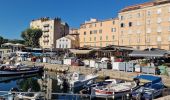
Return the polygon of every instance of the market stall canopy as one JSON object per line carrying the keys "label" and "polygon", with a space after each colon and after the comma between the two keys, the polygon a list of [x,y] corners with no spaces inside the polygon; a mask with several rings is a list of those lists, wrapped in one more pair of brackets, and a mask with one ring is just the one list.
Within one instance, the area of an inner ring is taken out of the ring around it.
{"label": "market stall canopy", "polygon": [[164,50],[155,50],[153,51],[133,51],[133,52],[129,54],[129,56],[134,57],[164,57],[168,55],[170,53],[168,51]]}
{"label": "market stall canopy", "polygon": [[14,44],[14,46],[21,47],[25,46],[25,45],[18,43],[16,44]]}
{"label": "market stall canopy", "polygon": [[1,45],[5,46],[14,46],[16,44],[10,43],[5,43]]}
{"label": "market stall canopy", "polygon": [[74,54],[88,54],[92,51],[94,50],[85,50],[73,49],[69,49],[71,53],[72,52]]}

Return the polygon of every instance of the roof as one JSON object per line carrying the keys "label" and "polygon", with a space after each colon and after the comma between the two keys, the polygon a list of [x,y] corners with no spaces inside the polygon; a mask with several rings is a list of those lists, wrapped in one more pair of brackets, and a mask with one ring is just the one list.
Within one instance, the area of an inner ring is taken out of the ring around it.
{"label": "roof", "polygon": [[163,57],[166,55],[164,54],[169,54],[169,52],[165,50],[156,50],[152,51],[133,51],[133,52],[129,54],[129,56],[136,57]]}
{"label": "roof", "polygon": [[76,37],[72,35],[68,35],[64,37],[71,40],[76,40]]}
{"label": "roof", "polygon": [[154,0],[156,1],[147,2],[140,4],[130,6],[126,7],[119,12],[124,12],[134,10],[140,9],[145,7],[149,7],[158,5],[170,3],[170,0]]}
{"label": "roof", "polygon": [[104,50],[107,49],[113,49],[124,50],[128,50],[132,51],[133,50],[137,50],[131,47],[125,46],[112,45],[110,45],[102,48],[101,47],[102,51],[104,48]]}
{"label": "roof", "polygon": [[71,52],[75,54],[88,54],[92,51],[94,50],[85,50],[73,49],[69,49],[70,51]]}
{"label": "roof", "polygon": [[157,83],[162,81],[162,78],[157,76],[149,75],[138,75],[140,76],[136,76],[135,78],[140,79],[142,79],[150,81],[153,83]]}

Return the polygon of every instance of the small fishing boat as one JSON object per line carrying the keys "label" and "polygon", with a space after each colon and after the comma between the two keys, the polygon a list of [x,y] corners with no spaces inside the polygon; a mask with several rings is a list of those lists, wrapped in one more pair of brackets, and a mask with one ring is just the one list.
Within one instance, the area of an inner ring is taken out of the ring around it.
{"label": "small fishing boat", "polygon": [[0,77],[7,76],[16,76],[20,75],[24,76],[22,75],[32,74],[39,73],[43,72],[43,66],[36,66],[30,67],[23,65],[24,66],[20,66],[16,65],[18,66],[14,65],[4,65],[0,66]]}
{"label": "small fishing boat", "polygon": [[123,83],[119,82],[121,83],[117,82],[112,82],[109,84],[99,86],[93,87],[91,91],[92,91],[91,94],[95,95],[97,97],[101,97],[101,96],[105,98],[106,97],[115,98],[120,97],[124,94],[126,94],[130,92],[131,90],[137,86],[135,82],[121,82]]}
{"label": "small fishing boat", "polygon": [[141,86],[133,91],[132,92],[132,96],[133,98],[143,100],[143,99],[146,100],[151,100],[157,97],[162,95],[164,87],[165,87],[163,83],[162,82],[162,78],[157,76],[149,75],[140,75],[134,78],[139,79],[150,81],[145,84]]}

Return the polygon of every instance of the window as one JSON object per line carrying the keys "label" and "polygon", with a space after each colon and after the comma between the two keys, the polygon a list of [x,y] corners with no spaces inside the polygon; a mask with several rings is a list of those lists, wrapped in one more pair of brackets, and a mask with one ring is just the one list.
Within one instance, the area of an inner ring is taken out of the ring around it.
{"label": "window", "polygon": [[112,22],[114,26],[115,22],[115,21]]}
{"label": "window", "polygon": [[122,16],[120,16],[120,19],[123,20],[125,18]]}
{"label": "window", "polygon": [[137,38],[137,43],[140,43],[140,38]]}
{"label": "window", "polygon": [[100,28],[99,33],[102,33],[102,30]]}
{"label": "window", "polygon": [[96,34],[97,34],[97,30],[94,30],[93,33]]}
{"label": "window", "polygon": [[124,23],[121,23],[120,27],[121,25],[121,27],[125,27]]}
{"label": "window", "polygon": [[160,7],[157,11],[157,14],[161,14],[162,11]]}
{"label": "window", "polygon": [[61,44],[60,43],[59,48],[61,48]]}
{"label": "window", "polygon": [[102,40],[102,36],[100,36],[100,40]]}
{"label": "window", "polygon": [[129,22],[129,27],[133,26],[132,25],[132,22]]}
{"label": "window", "polygon": [[141,14],[139,13],[137,13],[137,17],[140,18],[141,16]]}
{"label": "window", "polygon": [[106,46],[108,46],[108,43],[106,43]]}
{"label": "window", "polygon": [[100,26],[102,26],[102,22],[101,21]]}
{"label": "window", "polygon": [[148,26],[149,25],[151,24],[151,20],[149,18],[147,21]]}
{"label": "window", "polygon": [[96,41],[96,37],[94,37],[94,41]]}
{"label": "window", "polygon": [[90,31],[90,35],[91,34],[94,32]]}
{"label": "window", "polygon": [[84,32],[84,35],[86,35],[86,32]]}
{"label": "window", "polygon": [[147,15],[150,16],[151,15],[151,11],[147,11]]}
{"label": "window", "polygon": [[67,49],[67,45],[66,43],[66,47]]}
{"label": "window", "polygon": [[108,36],[106,36],[106,40],[108,40]]}
{"label": "window", "polygon": [[115,38],[114,34],[112,37],[113,41]]}
{"label": "window", "polygon": [[112,32],[116,32],[116,28],[112,28],[111,31]]}
{"label": "window", "polygon": [[146,42],[149,43],[150,43],[150,37],[147,37]]}
{"label": "window", "polygon": [[96,23],[95,22],[94,27],[96,27]]}
{"label": "window", "polygon": [[102,43],[100,41],[100,47],[102,47]]}

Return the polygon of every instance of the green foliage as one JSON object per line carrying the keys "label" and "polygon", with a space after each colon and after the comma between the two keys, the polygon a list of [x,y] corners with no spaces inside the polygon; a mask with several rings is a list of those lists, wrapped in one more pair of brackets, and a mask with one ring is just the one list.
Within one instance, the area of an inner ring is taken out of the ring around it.
{"label": "green foliage", "polygon": [[33,29],[29,28],[25,30],[21,33],[21,37],[25,40],[25,45],[31,47],[39,47],[39,39],[42,35],[42,30],[38,29]]}
{"label": "green foliage", "polygon": [[33,92],[37,92],[40,91],[40,86],[37,81],[37,80],[33,78],[30,78],[22,80],[19,84],[19,88],[23,90],[24,91],[28,91],[29,88],[31,88]]}

